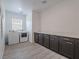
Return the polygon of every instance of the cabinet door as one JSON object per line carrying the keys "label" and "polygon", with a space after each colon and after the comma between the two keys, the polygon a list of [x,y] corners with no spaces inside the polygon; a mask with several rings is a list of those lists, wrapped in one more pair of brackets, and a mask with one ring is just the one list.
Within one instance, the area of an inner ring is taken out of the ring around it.
{"label": "cabinet door", "polygon": [[43,40],[44,42],[43,38],[43,34],[41,32],[39,35],[39,44],[42,45],[43,45]]}
{"label": "cabinet door", "polygon": [[75,59],[79,59],[79,40],[76,40],[75,43]]}
{"label": "cabinet door", "polygon": [[34,39],[36,43],[39,43],[39,34],[38,33],[34,33]]}
{"label": "cabinet door", "polygon": [[49,35],[45,34],[44,35],[44,46],[47,48],[49,48],[49,43],[50,39],[49,41]]}
{"label": "cabinet door", "polygon": [[50,49],[55,51],[58,52],[58,37],[54,36],[51,35],[50,38]]}
{"label": "cabinet door", "polygon": [[60,53],[64,55],[65,56],[69,57],[69,58],[73,59],[74,55],[73,56],[74,52],[74,40],[66,38],[64,38],[60,40]]}

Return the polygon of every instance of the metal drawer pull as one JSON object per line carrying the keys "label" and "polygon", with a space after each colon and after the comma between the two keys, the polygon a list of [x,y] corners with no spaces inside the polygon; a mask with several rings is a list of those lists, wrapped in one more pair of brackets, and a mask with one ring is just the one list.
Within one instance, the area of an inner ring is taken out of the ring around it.
{"label": "metal drawer pull", "polygon": [[69,40],[71,39],[64,38],[64,40]]}
{"label": "metal drawer pull", "polygon": [[71,42],[67,42],[65,43],[72,44]]}

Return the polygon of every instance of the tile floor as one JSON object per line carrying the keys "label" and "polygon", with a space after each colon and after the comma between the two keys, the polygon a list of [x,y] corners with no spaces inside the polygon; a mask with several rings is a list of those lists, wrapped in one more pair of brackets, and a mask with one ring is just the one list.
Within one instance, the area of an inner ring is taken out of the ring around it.
{"label": "tile floor", "polygon": [[40,45],[35,43],[26,42],[24,43],[16,44],[14,45],[6,46],[4,55],[4,59],[69,59],[56,53]]}

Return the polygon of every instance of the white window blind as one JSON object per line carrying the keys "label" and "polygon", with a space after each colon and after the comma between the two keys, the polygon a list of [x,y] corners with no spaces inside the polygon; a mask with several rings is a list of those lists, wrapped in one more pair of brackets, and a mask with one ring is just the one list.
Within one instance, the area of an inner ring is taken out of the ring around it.
{"label": "white window blind", "polygon": [[18,31],[22,30],[22,19],[16,18],[17,17],[12,17],[12,30],[14,31]]}

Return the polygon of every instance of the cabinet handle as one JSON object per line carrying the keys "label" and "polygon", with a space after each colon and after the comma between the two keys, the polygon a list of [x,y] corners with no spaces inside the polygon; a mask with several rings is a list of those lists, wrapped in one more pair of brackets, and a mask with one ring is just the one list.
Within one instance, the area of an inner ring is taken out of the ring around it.
{"label": "cabinet handle", "polygon": [[67,42],[65,43],[72,44],[71,42]]}

